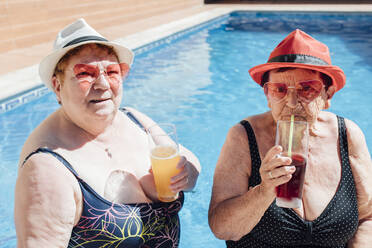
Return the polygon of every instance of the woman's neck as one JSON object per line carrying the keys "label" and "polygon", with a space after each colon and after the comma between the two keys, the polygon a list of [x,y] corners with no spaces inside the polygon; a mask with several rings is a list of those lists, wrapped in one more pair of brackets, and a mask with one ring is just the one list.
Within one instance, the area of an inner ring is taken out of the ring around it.
{"label": "woman's neck", "polygon": [[322,111],[317,115],[317,116],[314,122],[309,123],[309,135],[315,137],[322,137],[326,135],[325,132],[327,132],[328,129],[323,127],[330,120],[326,118],[329,118],[326,112]]}
{"label": "woman's neck", "polygon": [[103,142],[108,140],[113,134],[115,130],[119,125],[119,117],[117,113],[111,118],[97,120],[91,119],[93,120],[83,119],[76,119],[78,120],[73,119],[61,109],[60,112],[60,116],[62,127],[72,133],[72,134],[79,135],[83,134],[84,138],[90,140],[94,139],[98,141],[102,141]]}

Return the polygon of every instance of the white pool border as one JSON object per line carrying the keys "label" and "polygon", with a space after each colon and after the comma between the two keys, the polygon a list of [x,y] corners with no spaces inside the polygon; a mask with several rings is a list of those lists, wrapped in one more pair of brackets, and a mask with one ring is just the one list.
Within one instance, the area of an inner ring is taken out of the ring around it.
{"label": "white pool border", "polygon": [[[273,5],[228,5],[225,7],[219,7],[205,11],[195,15],[153,28],[131,35],[114,40],[134,50],[170,36],[216,18],[230,13],[234,11],[274,11],[319,12],[352,12],[359,13],[363,12],[372,13],[372,4],[342,4],[336,5],[332,4],[312,5]],[[49,92],[46,87],[42,87],[43,85],[38,75],[38,63],[31,66],[16,70],[0,76],[0,114],[8,111],[18,106]]]}

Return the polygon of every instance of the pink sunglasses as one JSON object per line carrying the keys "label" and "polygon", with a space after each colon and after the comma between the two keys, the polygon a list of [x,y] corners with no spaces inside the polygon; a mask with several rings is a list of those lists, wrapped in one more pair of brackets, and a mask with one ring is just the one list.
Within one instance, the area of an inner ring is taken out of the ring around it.
{"label": "pink sunglasses", "polygon": [[307,103],[315,99],[320,93],[323,87],[323,83],[318,80],[309,80],[305,81],[296,82],[294,86],[289,86],[285,83],[280,83],[268,82],[263,85],[265,95],[269,98],[275,101],[279,101],[283,99],[287,94],[289,89],[292,88],[296,90],[297,95],[299,99]]}
{"label": "pink sunglasses", "polygon": [[103,68],[103,71],[98,65],[86,64],[77,64],[73,67],[73,71],[76,78],[79,82],[87,82],[92,83],[96,81],[102,73],[104,75],[106,79],[113,83],[117,83],[123,80],[127,75],[129,71],[129,65],[125,63],[116,63],[114,64],[110,64]]}

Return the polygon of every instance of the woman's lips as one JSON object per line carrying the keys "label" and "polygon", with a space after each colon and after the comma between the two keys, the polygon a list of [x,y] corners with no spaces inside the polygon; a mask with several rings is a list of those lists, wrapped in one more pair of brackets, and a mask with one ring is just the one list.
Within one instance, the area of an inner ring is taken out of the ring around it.
{"label": "woman's lips", "polygon": [[105,99],[98,99],[90,100],[90,102],[94,103],[98,103],[103,102],[109,100],[109,98]]}

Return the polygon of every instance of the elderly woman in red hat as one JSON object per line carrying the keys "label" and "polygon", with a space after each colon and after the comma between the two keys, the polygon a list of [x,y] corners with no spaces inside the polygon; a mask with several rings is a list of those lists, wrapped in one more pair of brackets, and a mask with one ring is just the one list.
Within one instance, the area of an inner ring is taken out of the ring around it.
{"label": "elderly woman in red hat", "polygon": [[[358,247],[371,247],[372,241],[372,165],[370,155],[362,132],[355,123],[324,110],[329,108],[332,96],[345,85],[345,75],[339,67],[331,65],[328,47],[300,30],[294,30],[272,52],[267,63],[253,67],[249,72],[255,82],[262,86],[271,110],[265,113],[248,117],[230,129],[220,155],[215,171],[212,196],[209,209],[209,224],[215,236],[226,241],[227,247],[283,248],[288,247],[327,247],[331,248]],[[308,158],[302,196],[302,203],[299,208],[280,208],[275,203],[276,187],[290,180],[295,169],[291,164],[291,158],[281,155],[282,146],[275,146],[275,138],[276,124],[278,120],[288,120],[292,115],[298,120],[307,120],[309,127],[309,139]]]}
{"label": "elderly woman in red hat", "polygon": [[60,108],[53,113],[35,129],[25,143],[20,158],[20,165],[15,194],[15,221],[18,247],[121,247],[129,248],[148,247],[178,247],[180,235],[180,224],[178,213],[183,205],[184,197],[183,191],[192,189],[196,182],[200,168],[198,160],[190,151],[180,145],[181,158],[177,165],[180,173],[171,178],[171,190],[179,195],[177,199],[167,202],[158,202],[149,155],[147,128],[155,124],[149,117],[132,108],[119,109],[121,103],[123,90],[122,81],[128,72],[133,59],[133,53],[127,48],[119,44],[107,40],[86,23],[83,19],[79,19],[59,32],[54,47],[54,51],[40,63],[39,73],[43,81],[56,95]]}

